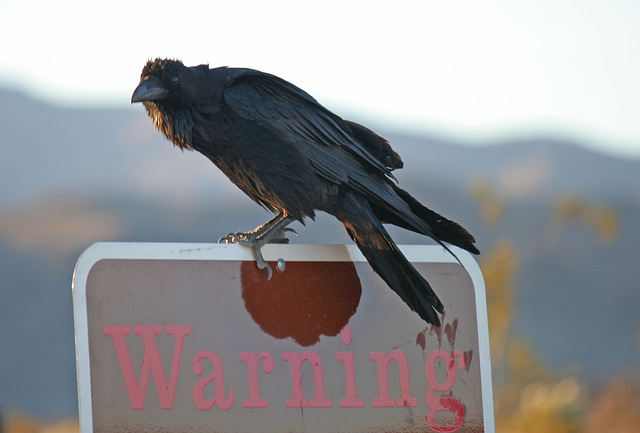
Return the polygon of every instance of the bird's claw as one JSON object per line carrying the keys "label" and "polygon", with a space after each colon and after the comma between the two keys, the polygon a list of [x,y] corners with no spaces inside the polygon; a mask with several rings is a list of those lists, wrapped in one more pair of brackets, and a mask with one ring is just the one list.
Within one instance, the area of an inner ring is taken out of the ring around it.
{"label": "bird's claw", "polygon": [[257,246],[256,245],[253,249],[255,259],[257,268],[261,270],[266,268],[268,272],[268,275],[267,280],[268,282],[272,278],[273,272],[271,267],[264,259],[261,252],[261,248]]}
{"label": "bird's claw", "polygon": [[[261,250],[262,246],[265,244],[264,239],[262,239],[254,233],[250,232],[237,232],[235,233],[230,233],[222,237],[218,241],[218,243],[237,243],[244,246],[249,247],[253,250],[254,257],[256,261],[257,268],[261,270],[265,268],[268,272],[268,276],[267,281],[271,280],[273,273],[272,267],[268,264],[262,255]],[[297,232],[293,229],[289,228],[283,228],[274,234],[266,243],[288,243],[288,240],[284,234],[284,232],[290,232],[298,236]]]}
{"label": "bird's claw", "polygon": [[[273,272],[271,267],[264,259],[261,252],[261,247],[268,243],[289,243],[285,232],[291,232],[297,236],[297,232],[292,229],[285,226],[294,220],[290,217],[282,212],[271,220],[252,231],[248,232],[242,232],[230,233],[220,238],[217,243],[237,243],[252,249],[258,269],[267,269],[268,273],[268,281],[272,278]],[[285,267],[284,261],[281,258],[276,267],[278,271],[283,272]]]}
{"label": "bird's claw", "polygon": [[292,228],[286,227],[281,230],[284,232],[290,232],[297,236],[298,236],[298,233]]}
{"label": "bird's claw", "polygon": [[290,239],[286,238],[285,232],[290,232],[297,236],[299,235],[293,228],[286,227],[277,231],[269,238],[267,242],[262,242],[259,236],[252,232],[240,232],[230,233],[218,239],[218,243],[238,243],[245,246],[253,246],[257,244],[272,243],[288,243]]}
{"label": "bird's claw", "polygon": [[261,249],[263,244],[254,233],[238,232],[236,233],[230,233],[222,237],[218,241],[218,243],[236,243],[244,246],[249,247],[253,250],[254,257],[256,261],[256,265],[259,270],[267,269],[268,273],[268,281],[272,278],[273,272],[271,267],[262,256]]}
{"label": "bird's claw", "polygon": [[218,240],[218,243],[237,243],[246,246],[252,246],[257,243],[257,239],[254,237],[249,237],[248,233],[240,232],[234,233],[229,233]]}
{"label": "bird's claw", "polygon": [[235,236],[234,233],[230,233],[218,239],[218,243],[234,243]]}

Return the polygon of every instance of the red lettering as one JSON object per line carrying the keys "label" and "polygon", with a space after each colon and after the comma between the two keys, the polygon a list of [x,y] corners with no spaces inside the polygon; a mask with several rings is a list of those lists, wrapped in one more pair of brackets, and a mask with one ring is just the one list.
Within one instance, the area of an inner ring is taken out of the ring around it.
{"label": "red lettering", "polygon": [[[197,353],[194,357],[192,363],[192,371],[197,376],[201,376],[204,370],[202,360],[206,359],[210,361],[213,367],[211,374],[197,381],[192,391],[192,399],[196,407],[200,410],[205,411],[210,409],[216,403],[219,409],[226,411],[233,405],[233,390],[230,386],[228,389],[228,399],[224,395],[224,384],[223,369],[221,361],[217,354],[211,351],[205,350]],[[204,389],[211,381],[215,381],[214,394],[212,398],[208,399],[204,397]]]}
{"label": "red lettering", "polygon": [[259,391],[258,374],[257,370],[260,360],[264,359],[262,366],[264,372],[270,374],[273,370],[274,365],[272,356],[267,351],[262,351],[257,355],[253,352],[243,352],[239,353],[239,359],[247,364],[247,373],[249,389],[249,399],[243,399],[243,408],[267,408],[267,400],[260,398]]}
{"label": "red lettering", "polygon": [[394,400],[390,398],[388,391],[388,380],[387,375],[388,365],[391,360],[395,361],[398,366],[399,372],[400,388],[401,396],[395,400],[395,406],[404,407],[417,407],[417,399],[411,397],[410,393],[407,361],[405,355],[400,350],[394,350],[387,355],[383,352],[370,352],[369,359],[376,361],[378,370],[379,396],[372,401],[373,407],[394,407]]}
{"label": "red lettering", "polygon": [[[153,379],[161,409],[173,409],[184,339],[192,332],[189,325],[115,325],[103,327],[103,333],[111,338],[132,410],[144,409],[147,388],[150,373]],[[449,392],[454,387],[458,370],[467,370],[468,361],[462,351],[458,350],[448,353],[442,350],[433,350],[425,361],[425,376],[429,387],[425,394],[425,402],[428,407],[426,421],[429,428],[438,433],[456,432],[464,423],[464,407],[458,399],[451,397],[436,397],[435,393]],[[291,397],[285,400],[286,408],[332,408],[332,400],[325,397],[321,359],[315,351],[308,350],[303,352],[282,352],[282,360],[289,363],[292,392]],[[372,407],[418,407],[417,399],[411,397],[407,357],[399,350],[393,350],[387,354],[383,352],[369,352],[369,360],[377,362],[378,396],[372,400]],[[192,390],[192,399],[195,407],[202,411],[206,411],[217,405],[220,410],[227,411],[233,406],[233,387],[228,387],[225,392],[223,367],[220,358],[214,351],[202,350],[193,357],[191,369],[198,378]],[[270,353],[264,350],[260,352],[239,352],[239,360],[246,364],[249,396],[242,401],[242,407],[252,409],[267,408],[267,399],[261,398],[258,369],[262,360],[262,371],[270,375],[274,369],[274,360]],[[339,407],[344,408],[364,407],[363,399],[358,398],[356,391],[354,357],[352,352],[343,351],[335,353],[335,359],[343,364],[344,372],[345,396],[339,400]],[[135,373],[126,339],[133,333],[141,338],[144,350],[138,378]],[[167,381],[155,340],[164,343],[166,336],[173,336],[174,342],[168,380]],[[306,361],[311,365],[313,381],[313,399],[304,399],[302,391],[302,365]],[[398,366],[400,396],[394,399],[389,396],[388,368],[392,360]],[[343,345],[350,346],[354,337],[349,327],[343,327],[339,335]],[[212,372],[203,377],[206,359],[211,364]],[[444,419],[434,420],[437,412],[450,412],[446,416],[440,415]],[[206,387],[214,386],[212,397],[210,391],[206,393]]]}
{"label": "red lettering", "polygon": [[[457,431],[461,426],[464,420],[464,409],[461,403],[457,399],[449,397],[435,397],[434,392],[445,392],[450,390],[454,385],[456,378],[456,367],[461,370],[466,368],[466,362],[463,353],[459,350],[455,350],[452,355],[442,350],[435,350],[429,354],[425,363],[425,376],[430,387],[427,391],[425,397],[425,401],[430,410],[427,412],[426,421],[429,427],[436,432],[441,433],[447,433]],[[453,413],[455,420],[453,424],[448,426],[439,425],[434,418],[435,413],[441,411],[447,411]],[[443,359],[446,369],[446,378],[444,383],[439,383],[435,375],[435,364],[438,358]]]}
{"label": "red lettering", "polygon": [[[339,400],[340,407],[364,407],[363,400],[356,396],[355,385],[354,365],[353,358],[353,353],[349,352],[336,352],[336,360],[342,361],[344,365],[345,377],[345,385],[346,397]],[[352,338],[352,332],[348,327],[344,327],[341,331],[340,336],[342,343],[346,345],[351,344]]]}
{"label": "red lettering", "polygon": [[304,351],[301,355],[295,352],[282,352],[282,360],[289,362],[290,366],[292,391],[292,397],[286,400],[286,408],[302,408],[308,406],[308,401],[302,397],[301,382],[301,363],[307,360],[312,366],[314,389],[314,397],[310,402],[310,407],[332,407],[332,400],[325,398],[324,393],[322,371],[320,357],[313,351]]}
{"label": "red lettering", "polygon": [[161,409],[172,409],[184,337],[190,334],[190,326],[186,325],[178,326],[165,325],[165,335],[174,335],[174,345],[168,384],[165,377],[155,341],[155,335],[162,335],[162,328],[158,325],[147,326],[139,325],[133,327],[133,334],[141,336],[144,346],[144,351],[139,382],[136,381],[128,349],[126,344],[125,337],[131,334],[131,327],[127,325],[120,325],[110,326],[103,327],[104,334],[111,337],[132,409],[143,409],[149,373],[151,372],[160,403]]}

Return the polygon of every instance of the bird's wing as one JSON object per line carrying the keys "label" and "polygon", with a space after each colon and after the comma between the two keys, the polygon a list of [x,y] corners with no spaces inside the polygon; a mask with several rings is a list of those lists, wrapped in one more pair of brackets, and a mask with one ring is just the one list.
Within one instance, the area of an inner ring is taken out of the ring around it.
{"label": "bird's wing", "polygon": [[[337,185],[346,184],[353,190],[376,206],[381,207],[405,222],[403,226],[433,237],[432,228],[424,221],[415,215],[410,206],[397,192],[389,178],[394,178],[390,167],[371,153],[364,144],[353,137],[349,124],[320,105],[315,99],[299,88],[275,76],[252,70],[234,70],[233,79],[229,79],[222,98],[238,115],[269,128],[279,136],[295,145],[296,151],[302,152],[321,177]],[[397,161],[401,161],[396,154]]]}
{"label": "bird's wing", "polygon": [[225,102],[240,116],[260,123],[269,128],[273,129],[284,138],[295,143],[308,158],[322,176],[333,182],[340,183],[348,182],[347,174],[356,170],[372,171],[392,177],[391,170],[371,153],[365,146],[354,138],[347,123],[326,109],[307,93],[293,85],[275,76],[251,70],[244,70],[245,72],[235,77],[225,90],[223,96]]}

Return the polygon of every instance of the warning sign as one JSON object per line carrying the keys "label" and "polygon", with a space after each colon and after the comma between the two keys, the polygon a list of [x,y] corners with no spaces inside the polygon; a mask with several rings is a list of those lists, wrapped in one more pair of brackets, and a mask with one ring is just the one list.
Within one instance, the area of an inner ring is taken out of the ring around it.
{"label": "warning sign", "polygon": [[[368,432],[372,431],[459,432],[494,431],[485,296],[481,273],[470,255],[456,249],[464,267],[438,246],[406,246],[400,248],[439,295],[446,311],[439,329],[427,324],[414,313],[380,280],[354,246],[267,245],[262,252],[275,270],[270,281],[265,270],[257,270],[250,250],[237,245],[98,243],[89,248],[79,259],[74,276],[74,293],[81,428],[83,432],[156,432],[160,431],[263,432]],[[287,263],[284,272],[275,271],[278,258]]]}

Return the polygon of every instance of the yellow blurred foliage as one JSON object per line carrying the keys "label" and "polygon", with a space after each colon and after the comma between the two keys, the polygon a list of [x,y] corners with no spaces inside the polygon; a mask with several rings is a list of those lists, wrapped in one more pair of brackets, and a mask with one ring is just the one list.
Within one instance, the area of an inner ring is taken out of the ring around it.
{"label": "yellow blurred foliage", "polygon": [[[494,404],[496,431],[507,433],[640,433],[640,384],[615,381],[594,392],[574,378],[552,370],[542,363],[530,345],[512,334],[511,328],[516,314],[515,291],[520,255],[510,238],[498,235],[479,261],[485,282],[486,289],[494,389]],[[577,222],[594,231],[598,240],[604,244],[614,241],[618,235],[618,216],[612,208],[566,194],[556,200],[551,217],[562,222]],[[476,177],[469,183],[468,192],[477,202],[481,221],[489,228],[495,229],[504,212],[504,205],[486,178]]]}
{"label": "yellow blurred foliage", "polygon": [[13,416],[8,418],[4,427],[3,433],[79,433],[80,431],[79,424],[77,419],[65,419],[52,422],[42,423],[24,416]]}
{"label": "yellow blurred foliage", "polygon": [[489,329],[492,364],[498,365],[504,362],[505,350],[508,334],[513,317],[513,305],[512,288],[517,258],[512,242],[506,238],[497,238],[487,253],[483,255],[480,265],[485,281],[489,318]]}
{"label": "yellow blurred foliage", "polygon": [[597,394],[593,400],[593,404],[586,417],[582,433],[599,433],[603,432],[612,433],[635,433],[640,432],[640,384],[636,381],[630,381],[618,380],[607,385],[601,392]]}
{"label": "yellow blurred foliage", "polygon": [[599,241],[603,243],[609,243],[615,240],[618,234],[618,218],[616,212],[611,207],[591,202],[587,200],[571,195],[564,195],[556,200],[554,211],[554,216],[563,221],[576,221],[594,230]]}
{"label": "yellow blurred foliage", "polygon": [[476,200],[478,204],[481,221],[488,226],[495,226],[502,216],[503,210],[503,205],[498,195],[494,193],[489,181],[484,177],[479,175],[472,178],[467,187],[469,195]]}
{"label": "yellow blurred foliage", "polygon": [[516,405],[508,412],[496,415],[496,430],[500,432],[527,433],[570,433],[579,432],[581,423],[583,409],[585,405],[584,400],[585,393],[581,385],[574,378],[566,378],[559,381],[539,382],[533,382],[521,388],[519,393],[513,401]]}

